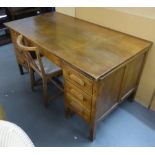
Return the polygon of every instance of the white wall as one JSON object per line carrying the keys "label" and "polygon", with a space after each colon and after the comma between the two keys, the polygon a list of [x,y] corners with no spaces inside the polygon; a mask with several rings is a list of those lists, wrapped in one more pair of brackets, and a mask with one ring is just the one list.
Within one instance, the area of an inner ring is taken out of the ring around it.
{"label": "white wall", "polygon": [[56,7],[56,12],[62,13],[67,15],[75,17],[75,8],[73,7]]}

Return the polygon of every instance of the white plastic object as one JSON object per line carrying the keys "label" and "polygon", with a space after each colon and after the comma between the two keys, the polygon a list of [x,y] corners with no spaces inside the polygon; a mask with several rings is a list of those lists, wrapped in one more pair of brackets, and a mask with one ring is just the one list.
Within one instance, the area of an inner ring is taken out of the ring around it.
{"label": "white plastic object", "polygon": [[24,131],[23,129],[22,129],[17,125],[13,123],[7,121],[1,120],[0,121],[0,147],[34,147],[34,145],[30,138],[28,136]]}

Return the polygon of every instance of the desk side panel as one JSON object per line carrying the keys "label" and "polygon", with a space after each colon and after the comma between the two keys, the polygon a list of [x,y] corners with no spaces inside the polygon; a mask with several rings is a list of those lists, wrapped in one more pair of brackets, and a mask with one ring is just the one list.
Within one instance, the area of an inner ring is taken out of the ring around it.
{"label": "desk side panel", "polygon": [[132,97],[134,100],[134,93],[135,95],[137,89],[140,78],[144,64],[147,52],[145,52],[131,59],[123,65],[117,68],[113,71],[107,75],[102,79],[99,80],[96,86],[96,89],[97,91],[95,95],[96,97],[96,119],[98,120],[102,118],[107,114],[122,101],[126,99],[128,97],[132,95],[133,95]]}
{"label": "desk side panel", "polygon": [[134,91],[135,92],[138,86],[138,85],[144,64],[146,56],[147,53],[144,53],[140,55],[131,60],[125,67],[125,72],[122,84],[122,87],[120,96],[120,100],[124,100],[130,93],[130,92]]}
{"label": "desk side panel", "polygon": [[98,119],[104,116],[106,113],[108,111],[117,105],[119,101],[119,94],[120,96],[122,82],[125,70],[125,68],[123,67],[121,68],[120,68],[114,72],[113,72],[107,76],[103,79],[99,80],[97,85],[98,85],[96,102],[96,118]]}

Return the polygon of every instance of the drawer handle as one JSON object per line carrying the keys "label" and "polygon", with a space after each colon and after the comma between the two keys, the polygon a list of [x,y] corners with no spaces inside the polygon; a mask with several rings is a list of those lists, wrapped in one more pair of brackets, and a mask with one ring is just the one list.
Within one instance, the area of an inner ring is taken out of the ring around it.
{"label": "drawer handle", "polygon": [[78,92],[73,89],[71,89],[70,92],[74,95],[78,97],[79,99],[83,101],[84,99],[83,95],[79,94]]}
{"label": "drawer handle", "polygon": [[83,81],[73,74],[70,74],[70,78],[81,85],[82,86],[84,86],[84,81]]}

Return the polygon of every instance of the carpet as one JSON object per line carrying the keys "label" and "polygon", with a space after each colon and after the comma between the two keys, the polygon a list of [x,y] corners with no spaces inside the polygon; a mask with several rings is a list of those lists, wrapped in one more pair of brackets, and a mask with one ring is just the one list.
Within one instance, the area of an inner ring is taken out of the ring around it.
{"label": "carpet", "polygon": [[[110,146],[114,147],[123,146],[142,146],[140,147],[149,146],[155,147],[155,112],[149,110],[144,107],[138,103],[125,101],[102,121],[97,125],[96,139],[91,143],[88,138],[88,133],[89,129],[87,124],[79,117],[75,115],[70,119],[65,119],[64,106],[64,98],[63,94],[49,103],[49,107],[45,109],[44,105],[42,93],[42,87],[37,87],[35,92],[31,91],[29,74],[20,75],[13,48],[12,44],[8,44],[0,47],[0,104],[3,110],[2,111],[6,113],[6,120],[14,123],[21,127],[28,135],[31,139],[35,146],[47,147],[56,146],[79,146],[85,147],[83,146],[91,147],[89,146],[105,147]],[[51,93],[55,94],[55,86],[49,89]]]}
{"label": "carpet", "polygon": [[0,107],[0,120],[4,120],[6,117],[6,115],[2,106],[1,104]]}

